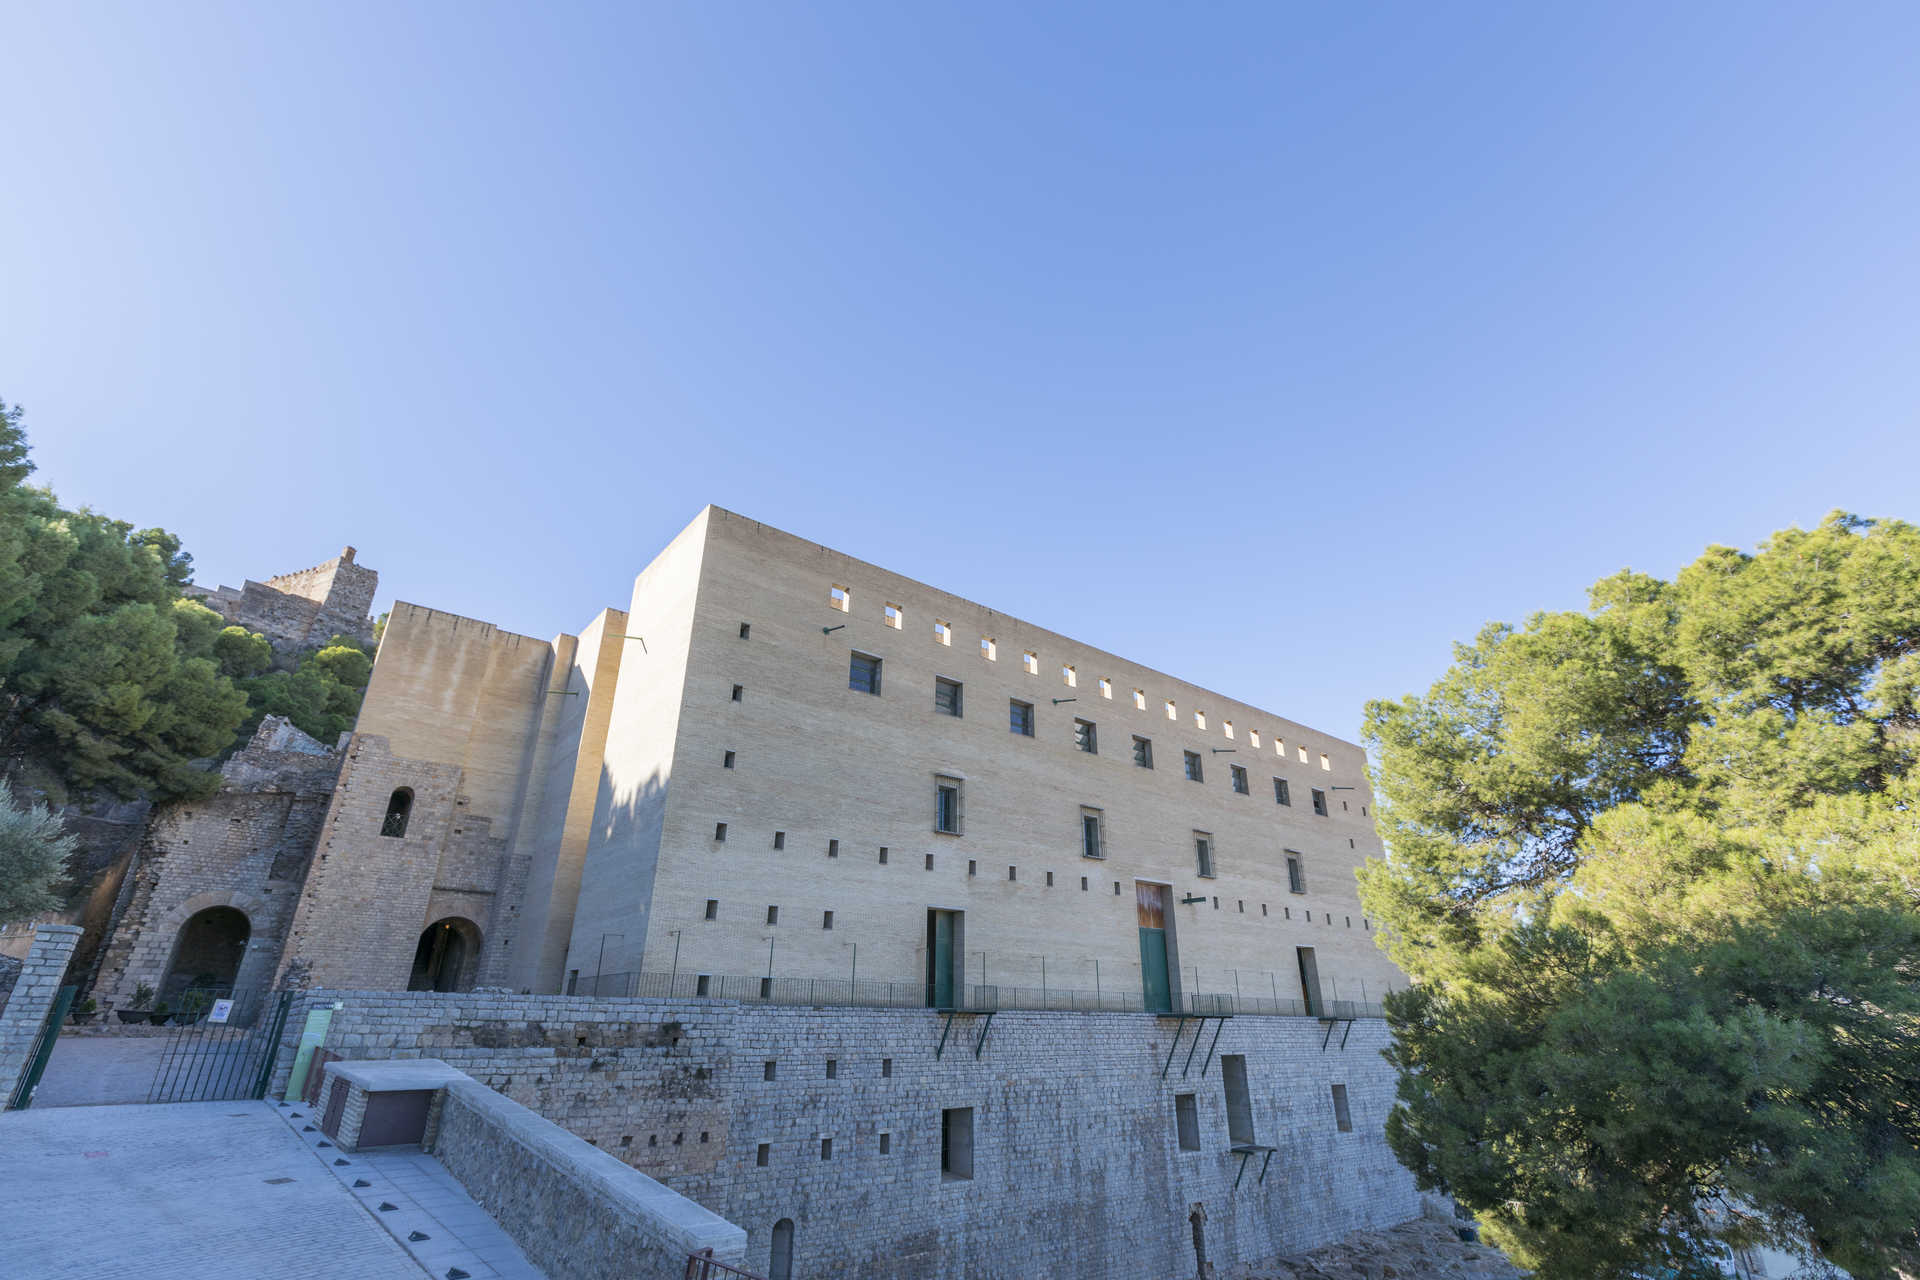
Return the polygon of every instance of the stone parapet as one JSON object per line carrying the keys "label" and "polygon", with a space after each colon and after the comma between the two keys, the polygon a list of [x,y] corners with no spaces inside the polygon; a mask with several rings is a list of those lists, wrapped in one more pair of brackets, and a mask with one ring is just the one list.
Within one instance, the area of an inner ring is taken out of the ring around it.
{"label": "stone parapet", "polygon": [[37,926],[34,941],[0,1015],[0,1107],[11,1098],[62,982],[74,949],[83,933],[79,926],[44,924]]}

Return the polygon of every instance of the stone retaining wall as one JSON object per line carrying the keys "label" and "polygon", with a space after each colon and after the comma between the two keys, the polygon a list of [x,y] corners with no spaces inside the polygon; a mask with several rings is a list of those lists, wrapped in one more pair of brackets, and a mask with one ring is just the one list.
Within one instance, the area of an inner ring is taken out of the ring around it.
{"label": "stone retaining wall", "polygon": [[[1156,1280],[1193,1271],[1187,1213],[1196,1200],[1207,1205],[1209,1255],[1221,1265],[1306,1251],[1363,1228],[1387,1226],[1419,1216],[1417,1191],[1387,1149],[1381,1129],[1394,1094],[1384,1022],[1328,1025],[1312,1018],[1246,1017],[1203,1024],[1141,1014],[1006,1013],[956,1016],[943,1051],[944,1016],[929,1010],[780,1007],[711,1000],[619,1000],[522,995],[328,991],[307,993],[288,1020],[282,1072],[309,1006],[340,1001],[325,1047],[350,1058],[437,1057],[747,1230],[747,1266],[766,1272],[775,1223],[794,1223],[793,1275],[1073,1277]],[[1262,1182],[1263,1156],[1231,1153],[1220,1055],[1243,1057],[1255,1143],[1276,1148]],[[942,1168],[942,1111],[973,1108],[973,1176],[951,1177]],[[1176,1097],[1193,1094],[1199,1149],[1182,1149],[1176,1130]],[[1340,1131],[1330,1091],[1345,1085],[1353,1129]],[[1207,1038],[1188,1059],[1196,1030]]]}
{"label": "stone retaining wall", "polygon": [[21,1076],[47,1014],[57,994],[73,952],[82,932],[78,925],[37,925],[35,940],[0,1014],[0,1108],[7,1104]]}

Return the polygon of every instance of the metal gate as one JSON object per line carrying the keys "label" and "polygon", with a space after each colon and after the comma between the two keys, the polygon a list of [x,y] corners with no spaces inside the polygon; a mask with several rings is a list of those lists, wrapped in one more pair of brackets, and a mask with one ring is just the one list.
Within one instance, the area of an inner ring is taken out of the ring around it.
{"label": "metal gate", "polygon": [[147,1100],[152,1103],[265,1098],[293,993],[279,992],[265,1016],[249,1028],[217,1024],[197,1024],[174,1029],[165,1046]]}
{"label": "metal gate", "polygon": [[78,990],[77,986],[64,986],[59,988],[54,1001],[27,1056],[24,1072],[7,1104],[7,1109],[24,1109],[30,1106],[33,1092],[43,1074],[64,1020]]}

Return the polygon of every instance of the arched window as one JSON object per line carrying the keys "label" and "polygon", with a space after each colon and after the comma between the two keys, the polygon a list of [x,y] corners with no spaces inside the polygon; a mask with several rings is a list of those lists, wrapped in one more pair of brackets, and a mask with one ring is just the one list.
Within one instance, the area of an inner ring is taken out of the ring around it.
{"label": "arched window", "polygon": [[403,787],[395,790],[392,794],[384,818],[381,831],[382,836],[399,838],[405,836],[413,800],[412,790]]}
{"label": "arched window", "polygon": [[776,1222],[772,1230],[769,1270],[769,1280],[790,1280],[792,1267],[794,1224],[791,1219],[783,1218]]}

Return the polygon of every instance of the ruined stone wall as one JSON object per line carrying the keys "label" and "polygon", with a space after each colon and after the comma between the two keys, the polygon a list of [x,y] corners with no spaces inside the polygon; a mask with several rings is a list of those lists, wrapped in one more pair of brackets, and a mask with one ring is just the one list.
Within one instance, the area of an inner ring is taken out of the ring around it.
{"label": "ruined stone wall", "polygon": [[378,584],[378,573],[355,563],[355,549],[347,546],[338,557],[311,568],[270,578],[264,583],[247,580],[239,590],[224,585],[216,589],[189,587],[188,593],[232,623],[263,634],[283,656],[322,645],[334,634],[345,634],[369,643],[372,633],[370,611]]}
{"label": "ruined stone wall", "polygon": [[[230,758],[222,771],[223,787],[210,797],[163,806],[153,815],[128,879],[128,892],[110,931],[94,982],[95,997],[107,1007],[126,1003],[142,982],[155,988],[163,1000],[177,998],[167,979],[181,930],[195,914],[213,907],[231,907],[247,915],[251,931],[233,990],[246,1010],[267,987],[279,962],[286,932],[331,796],[341,758],[279,717],[268,717],[247,746]],[[175,988],[197,976],[182,973]]]}
{"label": "ruined stone wall", "polygon": [[[1369,1019],[1333,1029],[1312,1018],[1244,1017],[1202,1028],[1208,1040],[1187,1060],[1197,1024],[1145,1015],[1018,1013],[956,1018],[944,1052],[937,1052],[945,1020],[933,1011],[758,1006],[727,1002],[319,991],[308,993],[289,1020],[280,1073],[284,1076],[307,1008],[338,1001],[326,1047],[349,1058],[434,1057],[448,1062],[748,1230],[748,1267],[766,1271],[773,1224],[786,1217],[796,1224],[794,1274],[899,1277],[945,1275],[1159,1280],[1192,1271],[1186,1215],[1196,1200],[1207,1206],[1209,1255],[1222,1266],[1315,1248],[1355,1230],[1416,1218],[1421,1210],[1411,1177],[1394,1162],[1381,1131],[1394,1094],[1384,1022]],[[1255,1144],[1276,1148],[1270,1164],[1229,1151],[1221,1055],[1244,1057]],[[942,1110],[974,1108],[972,1178],[942,1175]],[[1174,1115],[1178,1094],[1195,1096],[1199,1148],[1181,1149]],[[1353,1129],[1338,1128],[1332,1085],[1345,1085]]]}

